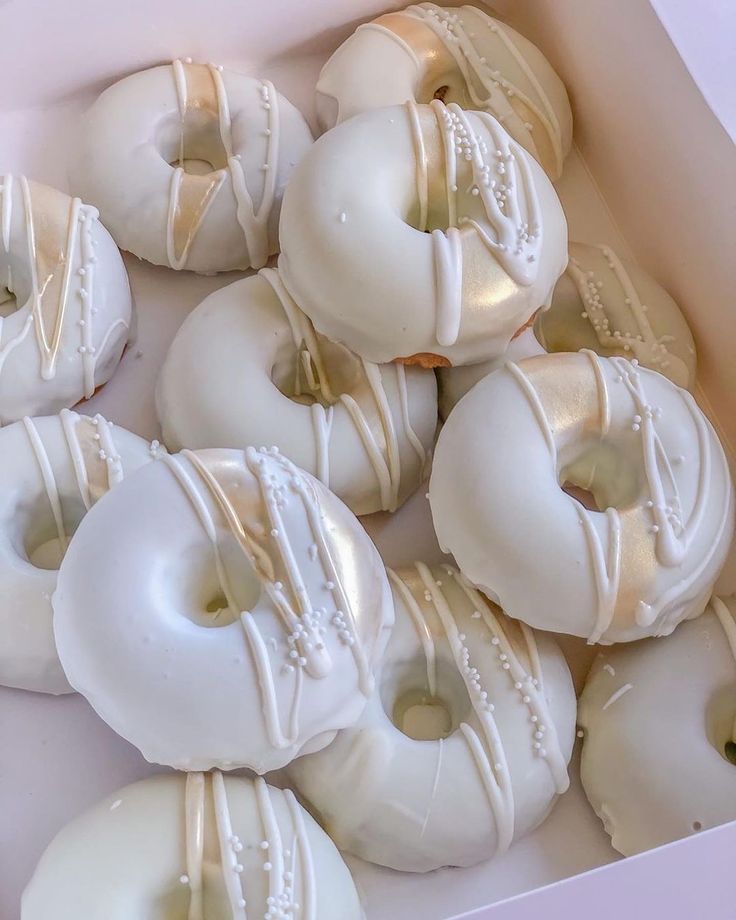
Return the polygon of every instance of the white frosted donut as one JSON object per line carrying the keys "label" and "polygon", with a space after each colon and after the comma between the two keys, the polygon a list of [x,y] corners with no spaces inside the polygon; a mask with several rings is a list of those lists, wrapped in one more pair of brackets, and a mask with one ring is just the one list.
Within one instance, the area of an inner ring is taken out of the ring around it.
{"label": "white frosted donut", "polygon": [[69,681],[116,731],[137,746],[148,760],[184,769],[248,767],[260,773],[283,766],[299,753],[318,749],[359,716],[373,687],[372,665],[383,649],[393,617],[390,593],[379,555],[359,522],[333,494],[276,452],[248,450],[186,451],[151,464],[126,480],[85,517],[62,563],[54,603],[54,628],[60,657]]}
{"label": "white frosted donut", "polygon": [[[479,382],[452,411],[438,439],[429,490],[433,519],[441,547],[453,553],[463,573],[510,615],[534,626],[589,638],[589,642],[617,642],[670,633],[681,620],[702,613],[728,550],[734,527],[733,489],[724,452],[716,435],[691,395],[663,376],[622,358],[603,358],[587,350],[572,354],[544,355],[509,364]],[[562,488],[588,491],[585,505]]]}
{"label": "white frosted donut", "polygon": [[586,794],[612,839],[612,845],[624,855],[631,855],[736,819],[736,600],[713,597],[705,613],[695,621],[684,624],[670,637],[606,651],[596,658],[580,700],[579,721],[584,733],[581,773]]}
{"label": "white frosted donut", "polygon": [[307,317],[298,309],[273,269],[263,269],[260,275],[241,280],[210,295],[185,321],[169,350],[157,387],[157,405],[165,442],[170,449],[214,447],[243,448],[252,443],[274,444],[298,466],[319,478],[357,514],[396,509],[420,484],[437,425],[436,377],[430,370],[394,364],[375,366],[317,335]]}
{"label": "white frosted donut", "polygon": [[511,843],[544,821],[557,796],[568,788],[567,766],[575,737],[575,696],[568,668],[555,642],[504,616],[449,565],[430,568],[420,562],[391,576],[397,620],[381,664],[376,690],[358,723],[342,731],[327,749],[292,762],[288,771],[302,794],[314,805],[332,839],[342,848],[370,861],[405,871],[428,871],[445,865],[468,866],[505,851]]}
{"label": "white frosted donut", "polygon": [[268,786],[262,778],[227,777],[216,771],[211,774],[193,773],[155,776],[120,789],[65,826],[47,848],[23,894],[21,920],[125,920],[216,920],[254,920],[361,920],[363,913],[352,878],[334,845],[289,791]]}
{"label": "white frosted donut", "polygon": [[278,248],[278,219],[282,193],[293,167],[312,142],[311,133],[299,111],[273,88],[273,84],[218,67],[176,60],[170,65],[154,67],[128,76],[107,89],[85,115],[81,126],[78,156],[72,168],[72,181],[80,193],[95,203],[119,246],[155,264],[207,273],[262,266]]}
{"label": "white frosted donut", "polygon": [[317,111],[324,129],[366,110],[408,101],[428,103],[433,97],[460,104],[464,108],[485,111],[494,116],[520,145],[532,154],[554,180],[558,178],[572,141],[572,115],[565,87],[540,50],[519,33],[473,6],[446,9],[433,3],[422,3],[388,14],[362,26],[339,47],[323,67],[317,83]]}
{"label": "white frosted donut", "polygon": [[695,382],[696,352],[692,334],[677,304],[653,278],[636,265],[621,258],[609,246],[569,243],[569,265],[555,287],[550,309],[539,313],[532,330],[514,340],[503,358],[462,368],[439,369],[442,416],[446,417],[454,404],[477,382],[504,362],[547,352],[566,352],[588,348],[603,356],[618,356],[637,359],[641,365],[660,372],[679,386],[692,390]]}
{"label": "white frosted donut", "polygon": [[285,194],[280,231],[282,253],[278,265],[286,287],[320,332],[371,361],[382,364],[400,357],[431,365],[466,364],[503,354],[514,334],[547,302],[567,262],[567,231],[564,213],[552,184],[534,159],[486,112],[469,112],[433,99],[432,105],[404,105],[368,111],[343,123],[320,138],[297,167]]}
{"label": "white frosted donut", "polygon": [[114,427],[99,415],[90,418],[65,409],[60,415],[19,421],[0,430],[0,657],[0,685],[53,693],[71,692],[58,659],[53,637],[51,597],[55,589],[59,563],[77,526],[94,503],[125,476],[152,459],[150,444],[124,429]]}
{"label": "white frosted donut", "polygon": [[64,193],[19,176],[5,175],[0,186],[0,385],[0,425],[29,416],[59,411],[92,396],[95,390],[111,378],[129,338],[133,309],[127,273],[116,245],[98,219],[97,210]]}

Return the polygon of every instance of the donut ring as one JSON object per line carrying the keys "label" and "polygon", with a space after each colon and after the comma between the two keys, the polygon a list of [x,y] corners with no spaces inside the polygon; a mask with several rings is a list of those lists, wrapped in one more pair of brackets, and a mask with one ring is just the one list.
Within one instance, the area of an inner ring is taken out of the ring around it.
{"label": "donut ring", "polygon": [[422,3],[382,16],[362,26],[339,47],[323,67],[317,83],[317,112],[324,130],[365,110],[402,103],[410,99],[425,104],[433,98],[459,103],[463,108],[488,112],[502,124],[511,136],[535,157],[554,181],[559,177],[572,141],[572,115],[565,87],[538,48],[513,29],[472,6],[447,9],[432,3]]}
{"label": "donut ring", "polygon": [[[574,635],[605,644],[670,633],[681,620],[701,614],[727,553],[733,533],[733,489],[724,452],[713,429],[690,394],[661,375],[620,358],[603,358],[586,351],[574,354],[545,355],[506,365],[477,384],[451,413],[438,439],[429,490],[434,523],[441,546],[452,552],[465,575],[513,616],[533,626]],[[594,511],[563,490],[565,484],[587,491]]]}
{"label": "donut ring", "polygon": [[441,417],[446,418],[451,409],[474,384],[508,360],[515,361],[538,354],[574,351],[587,348],[602,356],[618,356],[637,359],[640,365],[661,372],[679,386],[692,390],[695,384],[696,352],[692,334],[678,306],[666,291],[649,275],[636,265],[621,258],[609,246],[569,243],[569,265],[555,287],[550,309],[539,313],[534,324],[534,331],[512,341],[506,355],[498,359],[466,367],[439,371],[440,403]]}
{"label": "donut ring", "polygon": [[100,415],[90,418],[65,409],[59,416],[23,420],[0,429],[0,598],[0,685],[58,694],[72,692],[58,659],[53,636],[51,598],[56,586],[58,563],[81,519],[95,502],[126,475],[151,460],[151,446],[141,438],[109,423]]}
{"label": "donut ring", "polygon": [[[735,599],[712,598],[707,611],[694,622],[683,623],[671,637],[607,651],[596,658],[580,700],[579,721],[584,733],[581,773],[586,794],[618,851],[628,856],[736,819],[736,645]],[[667,758],[667,769],[662,769],[663,747],[677,755]]]}
{"label": "donut ring", "polygon": [[172,65],[160,66],[132,74],[107,89],[86,113],[81,127],[80,150],[71,177],[81,193],[97,205],[118,246],[154,264],[206,273],[261,267],[278,248],[278,223],[281,198],[292,168],[312,142],[311,133],[299,111],[273,88],[272,84],[217,67],[176,60]]}
{"label": "donut ring", "polygon": [[359,522],[331,492],[277,453],[250,448],[244,451],[212,450],[164,457],[125,481],[84,519],[62,563],[54,604],[54,626],[60,658],[71,685],[84,694],[107,724],[140,749],[148,760],[182,769],[249,767],[259,773],[282,767],[301,751],[317,750],[358,717],[372,689],[372,663],[382,650],[393,619],[391,597],[379,556]]}
{"label": "donut ring", "polygon": [[0,425],[33,415],[55,412],[92,396],[96,388],[108,381],[119,362],[130,333],[133,307],[127,275],[118,249],[98,218],[97,210],[53,188],[27,180],[24,176],[4,175],[0,189],[0,278],[5,287],[0,289]]}
{"label": "donut ring", "polygon": [[412,568],[390,573],[397,619],[385,653],[373,696],[356,725],[342,731],[327,749],[292,762],[288,771],[302,794],[315,806],[336,845],[365,859],[400,870],[424,872],[446,865],[468,866],[496,855],[544,820],[557,796],[569,787],[567,768],[575,736],[575,695],[567,665],[553,640],[507,618],[449,565],[430,567],[418,562]]}
{"label": "donut ring", "polygon": [[431,372],[396,365],[375,366],[317,335],[283,286],[275,269],[263,269],[258,276],[243,279],[210,295],[186,320],[171,345],[157,386],[157,405],[165,442],[170,449],[214,447],[243,448],[252,443],[272,443],[301,468],[318,477],[357,514],[396,509],[420,484],[437,425],[436,378]]}
{"label": "donut ring", "polygon": [[426,366],[429,355],[435,365],[474,363],[503,353],[514,335],[548,299],[567,262],[567,231],[564,213],[553,187],[539,165],[487,113],[469,112],[434,100],[430,106],[404,105],[368,111],[345,122],[321,137],[297,167],[283,199],[279,271],[288,290],[321,333],[374,363],[417,357]]}
{"label": "donut ring", "polygon": [[[217,772],[157,775],[120,789],[63,828],[45,851],[22,898],[22,920],[127,920],[134,917],[165,917],[169,920],[197,920],[219,917],[241,920],[251,917],[333,920],[361,920],[363,913],[352,878],[334,845],[289,791],[268,786],[262,778],[229,777]],[[121,879],[121,853],[128,873]]]}

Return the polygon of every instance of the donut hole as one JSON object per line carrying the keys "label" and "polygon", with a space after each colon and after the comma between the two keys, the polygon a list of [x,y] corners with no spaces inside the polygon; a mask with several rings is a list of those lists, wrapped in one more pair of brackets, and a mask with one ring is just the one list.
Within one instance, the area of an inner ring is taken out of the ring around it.
{"label": "donut hole", "polygon": [[463,721],[469,717],[472,708],[463,680],[456,667],[440,659],[436,663],[436,685],[432,694],[429,687],[426,661],[422,655],[414,660],[386,664],[383,669],[381,683],[381,700],[387,716],[398,730],[408,737],[420,741],[433,741],[446,738],[456,730]]}
{"label": "donut hole", "polygon": [[336,403],[341,395],[355,391],[364,378],[362,365],[359,358],[343,345],[333,342],[316,333],[319,356],[312,355],[305,346],[298,348],[292,345],[282,347],[277,354],[270,375],[272,381],[282,394],[292,401],[305,405],[317,403],[327,407]]}
{"label": "donut hole", "polygon": [[589,510],[600,511],[610,508],[622,510],[640,502],[641,494],[641,486],[638,472],[634,466],[616,447],[605,442],[598,442],[582,451],[569,462],[563,464],[558,473],[558,483],[565,492]]}
{"label": "donut hole", "polygon": [[736,682],[720,688],[712,695],[706,708],[706,734],[709,742],[718,754],[729,763],[736,766]]}
{"label": "donut hole", "polygon": [[44,493],[37,496],[26,505],[22,505],[16,509],[15,530],[20,539],[16,548],[19,555],[35,568],[52,571],[58,571],[65,553],[64,544],[70,540],[86,512],[81,500],[66,500],[61,496],[61,513],[63,533],[66,541],[62,541],[48,496]]}
{"label": "donut hole", "polygon": [[15,295],[8,286],[0,286],[0,318],[6,318],[19,310],[19,306]]}
{"label": "donut hole", "polygon": [[212,112],[193,109],[188,111],[183,122],[177,118],[169,119],[160,127],[156,140],[156,147],[166,163],[175,168],[180,167],[188,174],[203,176],[228,167],[228,156],[220,135],[219,122]]}

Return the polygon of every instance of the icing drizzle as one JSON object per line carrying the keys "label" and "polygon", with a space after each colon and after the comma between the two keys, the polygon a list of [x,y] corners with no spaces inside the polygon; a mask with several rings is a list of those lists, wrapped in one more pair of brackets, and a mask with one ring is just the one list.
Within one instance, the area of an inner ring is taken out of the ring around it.
{"label": "icing drizzle", "polygon": [[[289,323],[295,345],[299,352],[294,390],[300,396],[304,379],[312,396],[318,395],[330,405],[326,408],[319,402],[314,402],[310,407],[314,429],[317,458],[316,467],[320,479],[329,487],[329,454],[335,406],[342,404],[359,435],[378,482],[382,508],[391,512],[398,507],[401,483],[401,457],[398,431],[399,423],[407,440],[418,458],[420,480],[426,463],[426,450],[411,424],[409,400],[404,366],[398,363],[380,366],[360,359],[362,374],[371,398],[358,401],[351,393],[333,394],[325,361],[320,349],[319,339],[309,319],[298,307],[274,269],[264,269],[259,273],[269,283],[279,300]],[[384,374],[395,373],[400,405],[399,418],[395,416],[383,382]]]}
{"label": "icing drizzle", "polygon": [[[263,180],[259,205],[255,206],[252,192],[248,186],[240,155],[233,152],[232,124],[227,93],[222,74],[222,66],[202,65],[176,60],[171,64],[181,119],[179,163],[172,171],[167,222],[167,256],[172,269],[185,268],[190,250],[208,210],[229,175],[231,188],[236,204],[236,213],[247,247],[249,264],[257,269],[266,264],[270,251],[268,224],[275,201],[280,128],[278,94],[270,81],[261,81],[259,88],[259,104],[265,113],[266,157],[262,166]],[[217,118],[220,140],[228,167],[199,175],[186,172],[183,165],[186,157],[186,116],[189,110],[209,110]]]}

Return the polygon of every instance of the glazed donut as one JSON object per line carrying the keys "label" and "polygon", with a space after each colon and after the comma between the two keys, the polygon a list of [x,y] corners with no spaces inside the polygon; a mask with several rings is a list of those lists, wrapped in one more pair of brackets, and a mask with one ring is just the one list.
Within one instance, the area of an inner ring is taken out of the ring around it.
{"label": "glazed donut", "polygon": [[[716,434],[690,394],[661,375],[621,358],[601,358],[589,350],[573,354],[543,355],[507,365],[479,382],[452,411],[438,439],[429,490],[431,509],[440,545],[454,555],[463,574],[513,616],[535,627],[580,636],[605,644],[667,634],[683,619],[701,614],[727,553],[734,529],[733,489],[725,456]],[[564,489],[588,491],[583,503]]]}
{"label": "glazed donut", "polygon": [[99,415],[90,418],[65,409],[59,416],[23,420],[0,429],[0,598],[0,685],[59,694],[71,691],[58,659],[53,637],[51,597],[55,589],[58,565],[77,526],[94,503],[127,474],[148,462],[157,450],[141,438],[111,424]]}
{"label": "glazed donut", "polygon": [[427,104],[433,97],[460,104],[464,108],[489,112],[503,125],[510,135],[536,158],[553,180],[558,179],[572,140],[572,114],[564,85],[538,48],[513,29],[472,6],[447,9],[431,3],[421,3],[400,11],[386,14],[362,26],[342,44],[323,67],[317,83],[317,113],[324,129],[367,109],[402,103],[410,99]]}
{"label": "glazed donut", "polygon": [[210,450],[164,457],[126,480],[84,519],[63,561],[54,600],[54,628],[60,657],[71,686],[80,691],[108,724],[142,751],[147,760],[183,769],[248,767],[260,773],[281,767],[300,752],[319,749],[359,716],[371,691],[373,662],[382,652],[393,617],[390,593],[378,554],[358,521],[330,491],[274,451]]}
{"label": "glazed donut", "polygon": [[275,90],[274,85],[215,66],[178,61],[132,74],[107,89],[85,115],[80,130],[79,155],[72,169],[72,181],[81,194],[95,203],[119,246],[154,264],[206,273],[263,266],[278,247],[278,220],[281,197],[292,168],[312,142],[311,133],[299,111]]}
{"label": "glazed donut", "polygon": [[252,443],[273,443],[298,466],[319,478],[357,514],[396,509],[420,484],[437,425],[436,379],[433,372],[397,364],[375,366],[319,336],[286,291],[275,269],[263,269],[259,275],[238,281],[210,295],[184,322],[167,355],[157,386],[157,405],[165,442],[170,449],[214,447],[243,448]]}
{"label": "glazed donut", "polygon": [[651,640],[600,654],[594,663],[580,700],[579,719],[584,735],[581,771],[586,793],[618,852],[631,855],[736,819],[736,625],[734,618],[736,600],[713,597],[706,612],[696,621],[685,623],[667,640]]}
{"label": "glazed donut", "polygon": [[[603,356],[634,357],[643,366],[660,372],[679,386],[692,390],[695,382],[696,353],[692,335],[679,307],[665,290],[649,275],[636,265],[621,258],[609,246],[569,243],[569,264],[555,288],[550,309],[539,313],[534,324],[534,331],[526,332],[512,342],[505,358],[513,361],[544,352],[565,352],[588,348]],[[446,417],[453,405],[479,380],[497,368],[504,358],[467,367],[439,370],[442,416]]]}
{"label": "glazed donut", "polygon": [[323,751],[295,760],[289,767],[290,776],[319,814],[336,845],[365,859],[400,870],[424,872],[446,865],[469,866],[506,850],[511,843],[544,821],[556,798],[568,788],[567,766],[575,737],[575,694],[567,665],[553,640],[507,618],[449,565],[430,567],[418,562],[412,568],[390,573],[397,619],[383,659],[374,694],[360,719]]}
{"label": "glazed donut", "polygon": [[278,266],[287,289],[321,333],[376,364],[400,359],[429,366],[466,364],[503,354],[515,333],[550,299],[554,285],[567,263],[567,231],[564,213],[552,184],[539,166],[488,113],[470,112],[434,100],[430,106],[408,104],[364,112],[323,135],[297,166],[284,197],[280,234],[282,251]]}
{"label": "glazed donut", "polygon": [[154,920],[204,920],[210,918],[282,920],[361,920],[363,915],[356,889],[348,870],[332,842],[289,791],[268,786],[262,778],[228,777],[215,773],[155,776],[120,789],[63,828],[45,851],[23,896],[21,920],[128,920],[145,917]]}
{"label": "glazed donut", "polygon": [[0,331],[0,425],[28,416],[59,411],[92,396],[95,390],[111,378],[129,338],[133,308],[128,278],[118,249],[98,218],[98,210],[52,188],[28,180],[23,176],[4,175],[0,189],[0,280]]}

